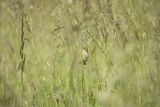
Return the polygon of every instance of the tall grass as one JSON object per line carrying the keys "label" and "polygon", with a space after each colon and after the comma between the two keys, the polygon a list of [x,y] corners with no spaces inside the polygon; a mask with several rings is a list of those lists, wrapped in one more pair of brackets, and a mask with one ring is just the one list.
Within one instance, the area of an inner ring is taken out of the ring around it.
{"label": "tall grass", "polygon": [[[96,0],[41,0],[37,1],[33,0],[1,0],[0,3],[0,82],[0,107],[159,107],[160,90],[160,54],[160,38],[159,34],[160,22],[160,15],[159,8],[160,4],[158,0]],[[86,66],[81,63],[81,54],[83,46],[89,48],[89,59]],[[24,58],[19,53],[22,48],[22,43],[24,41],[23,54],[25,57],[24,70],[20,63]],[[23,32],[22,31],[22,15],[24,18]],[[21,76],[23,71],[23,87]],[[24,32],[24,36],[22,42],[22,33]],[[16,69],[18,65],[22,69]]]}

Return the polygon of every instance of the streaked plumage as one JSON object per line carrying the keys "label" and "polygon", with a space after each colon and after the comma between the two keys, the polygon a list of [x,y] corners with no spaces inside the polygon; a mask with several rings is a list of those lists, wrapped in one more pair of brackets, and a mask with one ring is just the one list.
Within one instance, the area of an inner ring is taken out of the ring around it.
{"label": "streaked plumage", "polygon": [[89,57],[88,53],[88,49],[85,47],[83,47],[82,50],[82,62],[85,66],[87,62]]}

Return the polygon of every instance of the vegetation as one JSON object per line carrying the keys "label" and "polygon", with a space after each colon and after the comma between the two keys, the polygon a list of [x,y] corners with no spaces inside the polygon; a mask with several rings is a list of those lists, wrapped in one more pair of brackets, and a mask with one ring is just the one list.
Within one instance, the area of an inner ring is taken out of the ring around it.
{"label": "vegetation", "polygon": [[[160,4],[159,0],[0,0],[0,107],[160,107],[160,53]],[[85,66],[82,62],[82,50],[85,46],[89,51],[89,57]]]}

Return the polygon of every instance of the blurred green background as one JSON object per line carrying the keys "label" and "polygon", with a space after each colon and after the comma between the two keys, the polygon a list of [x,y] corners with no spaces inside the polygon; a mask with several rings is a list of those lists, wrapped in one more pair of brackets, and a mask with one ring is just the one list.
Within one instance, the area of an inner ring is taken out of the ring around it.
{"label": "blurred green background", "polygon": [[[160,107],[160,23],[160,4],[159,0],[0,0],[0,107]],[[89,59],[86,66],[81,63],[81,54],[83,46],[89,49]],[[24,71],[22,76],[21,64],[23,59],[20,55],[20,51],[22,44],[23,39],[24,43],[23,55],[25,55]],[[24,37],[22,38],[22,34],[24,32]]]}

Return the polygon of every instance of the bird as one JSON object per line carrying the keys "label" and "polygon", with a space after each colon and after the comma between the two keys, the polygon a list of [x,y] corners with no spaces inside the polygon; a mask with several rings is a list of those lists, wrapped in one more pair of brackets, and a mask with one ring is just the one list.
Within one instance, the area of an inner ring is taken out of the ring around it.
{"label": "bird", "polygon": [[86,65],[89,57],[88,50],[88,48],[84,47],[82,49],[82,62],[85,66]]}

